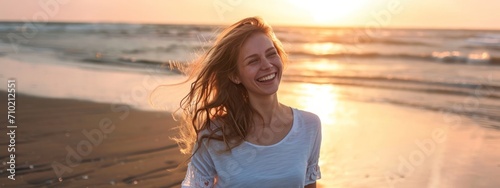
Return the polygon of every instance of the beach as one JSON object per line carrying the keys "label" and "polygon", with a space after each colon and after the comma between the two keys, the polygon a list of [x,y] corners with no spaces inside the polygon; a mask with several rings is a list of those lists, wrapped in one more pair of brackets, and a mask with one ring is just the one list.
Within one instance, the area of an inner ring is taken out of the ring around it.
{"label": "beach", "polygon": [[[15,181],[2,181],[2,187],[124,187],[136,185],[142,187],[179,187],[186,170],[185,166],[176,167],[185,160],[187,156],[180,154],[176,144],[168,138],[176,134],[172,129],[176,124],[170,113],[164,112],[141,111],[124,104],[110,104],[70,99],[54,99],[18,94],[16,112],[16,164]],[[324,177],[317,182],[320,187],[495,187],[500,183],[496,178],[500,169],[500,132],[475,127],[473,122],[466,120],[458,122],[446,122],[445,114],[435,114],[416,109],[395,107],[391,105],[376,105],[359,102],[340,101],[335,104],[343,113],[319,114],[322,119],[324,136],[320,164]],[[4,152],[2,158],[4,169],[8,160]],[[7,140],[1,142],[2,149],[7,147]],[[307,110],[307,106],[296,104],[299,108]],[[9,173],[2,169],[2,175],[6,177]],[[1,108],[0,113],[6,113],[6,108]],[[6,98],[6,92],[1,92],[1,96]],[[404,122],[409,116],[414,120]],[[109,125],[103,130],[100,125]]]}
{"label": "beach", "polygon": [[[279,101],[291,107],[312,112],[320,117],[322,124],[322,144],[320,158],[322,177],[317,187],[364,187],[439,188],[500,187],[500,109],[500,42],[500,31],[412,29],[382,29],[379,35],[367,38],[363,33],[363,28],[331,28],[275,27],[276,35],[282,41],[290,59],[284,70],[278,94]],[[2,100],[6,100],[9,80],[15,80],[16,98],[15,118],[17,128],[10,128],[7,119],[1,119],[0,159],[2,163],[0,187],[179,187],[186,170],[185,164],[175,169],[190,156],[181,154],[175,143],[169,138],[178,133],[173,129],[177,124],[171,116],[188,90],[190,84],[171,85],[184,81],[186,76],[168,68],[169,62],[187,63],[208,47],[216,35],[218,26],[192,25],[122,24],[90,23],[49,23],[40,28],[28,42],[16,44],[9,41],[8,34],[21,34],[25,31],[21,23],[0,23],[0,88]],[[8,179],[11,158],[15,159],[15,180]],[[4,118],[8,113],[7,100],[0,106],[0,113]],[[12,141],[15,129],[15,146],[9,146]],[[8,150],[15,147],[15,157]]]}
{"label": "beach", "polygon": [[[187,159],[187,155],[181,155],[175,143],[168,138],[174,135],[172,128],[176,125],[170,113],[141,111],[124,104],[109,104],[69,99],[56,99],[36,97],[17,93],[16,98],[16,118],[15,159],[16,163],[15,182],[8,179],[7,164],[8,160],[6,150],[9,140],[3,135],[1,140],[2,154],[2,176],[1,187],[120,187],[138,184],[141,187],[179,187],[186,170],[185,166],[177,167],[180,163]],[[2,123],[2,135],[6,134],[5,123]],[[5,104],[2,104],[1,113],[6,114]],[[7,98],[6,92],[1,92],[1,98]],[[101,125],[110,125],[101,130]]]}

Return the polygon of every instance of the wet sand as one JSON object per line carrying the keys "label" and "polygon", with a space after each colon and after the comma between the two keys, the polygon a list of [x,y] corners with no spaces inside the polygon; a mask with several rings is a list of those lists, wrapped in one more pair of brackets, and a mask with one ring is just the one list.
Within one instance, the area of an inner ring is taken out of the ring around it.
{"label": "wet sand", "polygon": [[[481,187],[500,187],[500,181],[497,177],[500,173],[500,131],[481,127],[471,120],[452,114],[435,113],[427,110],[401,107],[388,104],[375,104],[347,101],[342,101],[337,104],[351,111],[346,114],[337,116],[332,123],[323,122],[323,134],[327,135],[323,139],[320,163],[324,175],[320,183],[326,187],[365,187],[396,188],[430,188],[451,187],[458,188]],[[447,122],[450,118],[456,118],[451,122]]]}
{"label": "wet sand", "polygon": [[[450,103],[449,107],[435,110],[385,102],[374,102],[354,95],[375,96],[379,95],[380,90],[363,87],[307,84],[299,83],[283,83],[281,101],[291,106],[316,113],[320,117],[322,124],[322,144],[320,158],[320,163],[322,179],[317,182],[321,187],[386,188],[430,188],[451,187],[458,188],[481,187],[500,187],[500,179],[496,178],[500,175],[500,127],[498,123],[479,116],[469,116],[463,113],[454,113],[450,109],[458,105],[463,105],[462,100],[456,103]],[[436,97],[435,95],[424,95],[422,100],[430,100]],[[483,110],[487,104],[482,104],[477,106],[478,111]],[[482,102],[487,100],[483,98],[478,99]]]}
{"label": "wet sand", "polygon": [[[181,155],[175,143],[168,138],[176,133],[171,130],[175,123],[170,114],[165,112],[152,112],[136,110],[126,105],[98,103],[67,99],[60,99],[42,98],[18,94],[16,96],[16,106],[15,153],[8,153],[9,138],[5,137],[6,131],[6,121],[2,117],[1,138],[0,142],[2,167],[0,187],[122,187],[136,184],[141,187],[179,187],[185,173],[185,166],[173,171],[167,170],[174,168],[186,159],[186,155]],[[6,177],[11,173],[7,171],[10,154],[15,154],[15,182]],[[0,114],[7,114],[6,101],[0,110]],[[0,96],[6,100],[6,92],[2,91]]]}

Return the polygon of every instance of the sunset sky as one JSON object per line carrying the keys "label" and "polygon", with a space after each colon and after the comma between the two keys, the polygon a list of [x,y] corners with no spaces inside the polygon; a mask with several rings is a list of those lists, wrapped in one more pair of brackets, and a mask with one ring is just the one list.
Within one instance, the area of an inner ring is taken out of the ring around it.
{"label": "sunset sky", "polygon": [[25,21],[40,20],[76,22],[124,22],[129,23],[220,24],[228,24],[245,17],[259,15],[272,24],[281,25],[336,26],[356,26],[379,25],[383,27],[450,28],[487,29],[500,29],[500,22],[496,20],[500,17],[500,11],[497,10],[500,5],[500,1],[496,0],[345,0],[255,0],[251,1],[237,0],[143,0],[39,0],[0,0],[0,21]]}

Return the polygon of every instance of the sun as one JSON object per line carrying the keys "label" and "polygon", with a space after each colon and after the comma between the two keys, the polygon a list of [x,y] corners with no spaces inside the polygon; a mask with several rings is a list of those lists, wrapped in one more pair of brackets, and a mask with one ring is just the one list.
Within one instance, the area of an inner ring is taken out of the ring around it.
{"label": "sun", "polygon": [[340,23],[345,22],[352,18],[368,4],[369,0],[306,0],[289,0],[293,5],[297,6],[297,9],[301,9],[307,12],[312,19],[317,24],[325,24]]}

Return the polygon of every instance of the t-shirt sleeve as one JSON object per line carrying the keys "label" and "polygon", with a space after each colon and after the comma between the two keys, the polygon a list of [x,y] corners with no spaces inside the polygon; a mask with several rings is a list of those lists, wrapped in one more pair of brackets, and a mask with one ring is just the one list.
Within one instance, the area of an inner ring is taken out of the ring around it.
{"label": "t-shirt sleeve", "polygon": [[306,170],[305,185],[308,185],[313,183],[317,180],[321,178],[321,174],[319,165],[318,164],[320,151],[322,135],[321,134],[321,124],[320,120],[318,116],[314,115],[314,121],[310,121],[315,125],[307,125],[309,126],[313,126],[317,129],[314,132],[314,138],[312,150],[309,158],[307,168]]}
{"label": "t-shirt sleeve", "polygon": [[[207,148],[206,142],[200,142],[202,143],[198,151],[196,151],[191,159],[191,162],[189,163],[184,181],[182,183],[182,188],[203,188],[214,187],[214,182],[216,174],[213,161]],[[193,150],[196,150],[197,146],[196,144]]]}

